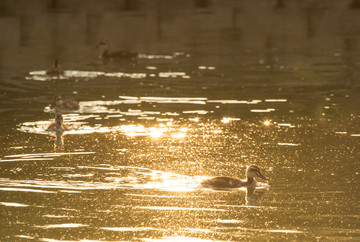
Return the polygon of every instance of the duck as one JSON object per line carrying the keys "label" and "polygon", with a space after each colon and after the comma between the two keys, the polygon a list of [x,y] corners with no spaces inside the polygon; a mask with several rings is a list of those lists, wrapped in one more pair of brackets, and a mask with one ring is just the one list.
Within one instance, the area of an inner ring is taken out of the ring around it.
{"label": "duck", "polygon": [[226,189],[243,187],[247,187],[256,186],[256,182],[254,178],[259,177],[265,180],[268,180],[268,178],[262,174],[262,173],[259,167],[255,165],[251,165],[247,167],[246,176],[246,180],[241,180],[237,178],[229,177],[217,177],[205,180],[200,184],[204,187],[219,189]]}
{"label": "duck", "polygon": [[55,118],[54,122],[51,123],[46,130],[47,131],[56,132],[60,131],[60,132],[64,131],[69,130],[68,126],[67,125],[63,123],[63,117],[61,113],[57,113],[55,116]]}
{"label": "duck", "polygon": [[50,76],[61,75],[65,74],[64,73],[64,71],[60,64],[58,59],[55,59],[54,63],[53,64],[52,68],[46,71],[46,74]]}
{"label": "duck", "polygon": [[79,104],[77,101],[70,99],[65,99],[64,101],[60,95],[57,95],[53,97],[53,102],[50,106],[50,109],[54,109],[54,113],[58,113],[66,111],[77,111],[79,108]]}
{"label": "duck", "polygon": [[100,50],[99,51],[99,55],[98,58],[102,60],[116,60],[114,59],[121,60],[134,60],[138,57],[138,53],[134,52],[126,51],[110,51],[110,46],[108,41],[103,41],[105,40],[101,41],[96,45],[96,49]]}

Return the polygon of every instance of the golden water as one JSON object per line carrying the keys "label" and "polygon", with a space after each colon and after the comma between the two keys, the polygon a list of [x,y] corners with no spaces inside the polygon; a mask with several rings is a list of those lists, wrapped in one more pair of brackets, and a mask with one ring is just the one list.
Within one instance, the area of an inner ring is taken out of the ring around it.
{"label": "golden water", "polygon": [[[0,49],[0,114],[0,141],[2,145],[0,156],[0,183],[1,241],[110,241],[139,240],[143,241],[272,240],[334,240],[359,239],[360,233],[358,192],[359,182],[360,58],[358,32],[358,10],[349,2],[341,1],[332,3],[320,1],[299,4],[295,1],[260,2],[254,1],[186,1],[182,4],[172,1],[108,1],[90,4],[80,9],[78,4],[34,1],[25,16],[8,0],[0,8],[6,17],[0,18],[0,31],[9,33],[0,40],[4,48]],[[257,164],[269,181],[260,181],[256,189],[215,190],[201,187],[200,183],[205,179],[216,176],[232,176],[245,178],[246,165]],[[62,113],[69,130],[55,134],[46,130],[55,117],[48,106],[56,94],[79,100],[79,111]],[[100,39],[110,39],[112,49],[124,49],[140,52],[137,61],[112,61],[104,63],[98,59],[94,47]],[[66,72],[60,76],[47,76],[46,72],[55,58],[59,58]],[[326,26],[336,22],[336,31]]]}

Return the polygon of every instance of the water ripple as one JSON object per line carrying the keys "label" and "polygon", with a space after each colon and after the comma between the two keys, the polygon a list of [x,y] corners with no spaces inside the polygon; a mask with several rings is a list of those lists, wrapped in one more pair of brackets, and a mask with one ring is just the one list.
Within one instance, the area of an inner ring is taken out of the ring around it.
{"label": "water ripple", "polygon": [[28,207],[29,205],[18,203],[4,202],[0,202],[0,204],[5,206],[12,207]]}
{"label": "water ripple", "polygon": [[[151,189],[178,192],[186,192],[193,191],[200,188],[200,184],[204,177],[180,175],[175,173],[158,171],[140,167],[122,166],[79,166],[75,169],[59,169],[59,167],[51,167],[67,179],[59,180],[45,180],[41,179],[27,180],[19,180],[4,178],[0,178],[0,190],[6,191],[23,192],[33,192],[46,193],[65,192],[70,193],[91,190],[133,189]],[[101,181],[93,181],[94,171],[97,171],[97,180],[101,177]]]}
{"label": "water ripple", "polygon": [[57,80],[75,78],[84,78],[89,79],[96,78],[101,76],[110,77],[128,78],[135,79],[143,79],[147,77],[147,73],[132,73],[114,72],[106,73],[108,72],[89,71],[69,70],[65,70],[63,75],[54,76],[50,76],[46,74],[46,70],[41,70],[39,71],[33,71],[29,72],[29,76],[25,77],[26,80],[45,81]]}
{"label": "water ripple", "polygon": [[5,162],[24,161],[33,161],[48,160],[52,160],[55,158],[53,157],[58,157],[68,155],[80,155],[93,154],[96,152],[67,152],[63,153],[38,153],[26,154],[6,155],[5,158],[11,158],[9,159],[4,159],[0,158],[0,162]]}

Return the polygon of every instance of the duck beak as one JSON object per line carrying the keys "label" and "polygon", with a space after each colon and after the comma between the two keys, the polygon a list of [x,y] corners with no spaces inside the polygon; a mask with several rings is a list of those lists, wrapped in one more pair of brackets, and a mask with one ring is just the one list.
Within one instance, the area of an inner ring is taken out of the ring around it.
{"label": "duck beak", "polygon": [[257,173],[258,177],[259,177],[265,180],[268,180],[268,178],[263,175],[263,174],[259,172]]}

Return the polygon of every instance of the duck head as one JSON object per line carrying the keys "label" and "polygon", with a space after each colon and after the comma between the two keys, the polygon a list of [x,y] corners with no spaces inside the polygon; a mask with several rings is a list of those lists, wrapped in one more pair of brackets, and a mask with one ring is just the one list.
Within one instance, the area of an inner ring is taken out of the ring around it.
{"label": "duck head", "polygon": [[53,102],[50,106],[51,110],[52,109],[56,107],[60,107],[62,104],[63,103],[62,98],[60,95],[56,95],[55,97],[54,95]]}
{"label": "duck head", "polygon": [[110,45],[108,41],[107,40],[103,40],[99,42],[95,47],[97,49],[102,53],[108,50]]}
{"label": "duck head", "polygon": [[55,59],[53,64],[53,68],[60,68],[61,66],[58,59]]}
{"label": "duck head", "polygon": [[103,40],[99,42],[95,47],[98,51],[99,49],[99,59],[103,59],[103,56],[108,52],[110,44],[109,43],[107,40]]}
{"label": "duck head", "polygon": [[264,176],[261,172],[259,167],[254,165],[252,165],[247,168],[247,175],[248,179],[252,179],[256,177],[259,177],[265,180],[268,180],[268,178]]}

